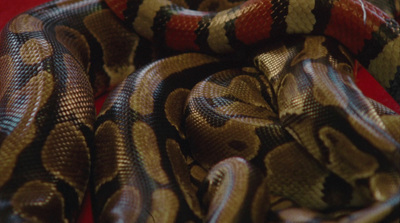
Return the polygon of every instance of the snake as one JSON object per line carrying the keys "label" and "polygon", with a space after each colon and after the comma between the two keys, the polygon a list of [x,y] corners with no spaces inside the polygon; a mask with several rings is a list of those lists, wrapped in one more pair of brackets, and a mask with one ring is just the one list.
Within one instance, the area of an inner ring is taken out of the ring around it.
{"label": "snake", "polygon": [[[398,222],[400,218],[400,116],[380,103],[364,96],[354,83],[354,57],[365,67],[396,101],[400,103],[400,28],[395,20],[397,0],[382,10],[368,2],[359,0],[270,0],[185,2],[161,0],[55,0],[18,15],[7,24],[0,35],[0,221],[5,222],[76,222],[86,190],[91,192],[95,222]],[[111,91],[97,118],[94,109],[94,98]],[[381,7],[386,5],[379,1],[371,1]]]}

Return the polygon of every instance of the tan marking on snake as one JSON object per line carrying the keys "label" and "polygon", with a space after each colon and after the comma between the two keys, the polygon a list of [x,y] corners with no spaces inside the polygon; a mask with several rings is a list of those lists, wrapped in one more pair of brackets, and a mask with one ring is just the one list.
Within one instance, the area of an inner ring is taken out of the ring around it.
{"label": "tan marking on snake", "polygon": [[78,61],[82,62],[82,66],[86,67],[85,71],[87,72],[89,71],[90,63],[90,48],[88,43],[84,35],[83,35],[78,31],[69,27],[65,26],[58,26],[54,28],[56,33],[56,38],[64,47],[68,49],[73,57]]}
{"label": "tan marking on snake", "polygon": [[[349,182],[353,182],[358,179],[365,178],[372,176],[375,172],[379,166],[379,165],[375,158],[368,154],[361,151],[342,133],[330,127],[327,126],[322,128],[318,131],[319,137],[327,148],[329,149],[329,156],[330,164],[327,165],[330,169],[341,177]],[[357,162],[354,161],[353,157],[357,157]]]}
{"label": "tan marking on snake", "polygon": [[[218,60],[212,57],[200,54],[192,53],[187,54],[181,54],[177,56],[170,58],[165,59],[155,62],[154,66],[152,66],[143,72],[142,74],[146,73],[148,75],[140,75],[138,82],[140,82],[142,86],[137,86],[130,99],[130,107],[134,110],[138,112],[142,115],[147,115],[153,112],[154,107],[154,103],[153,94],[159,86],[159,84],[163,81],[169,76],[175,73],[180,72],[191,67],[200,66],[208,63],[217,62]],[[179,66],[176,66],[173,61],[179,62]]]}
{"label": "tan marking on snake", "polygon": [[154,35],[152,28],[154,24],[153,23],[153,19],[156,17],[157,13],[160,9],[161,8],[172,4],[171,2],[167,1],[144,0],[139,6],[136,17],[132,24],[136,32],[140,33],[143,36],[148,39],[152,39]]}
{"label": "tan marking on snake", "polygon": [[210,203],[205,221],[208,222],[234,222],[237,215],[246,197],[246,193],[242,193],[249,190],[248,181],[251,173],[249,167],[243,162],[233,160],[237,158],[230,158],[230,165],[233,167],[227,167],[221,163],[218,164],[211,169],[207,177],[208,185],[207,195],[205,195],[206,203]]}
{"label": "tan marking on snake", "polygon": [[183,129],[181,125],[182,120],[184,111],[185,105],[186,100],[190,92],[190,90],[181,88],[179,88],[170,93],[167,98],[165,105],[165,109],[166,117],[171,124],[176,128],[182,138],[186,137],[185,136]]}
{"label": "tan marking on snake", "polygon": [[[281,61],[287,61],[290,59],[291,55],[289,50],[285,47],[278,47],[280,48],[273,49],[266,52],[264,52],[259,55],[255,57],[254,61],[256,66],[260,71],[266,75],[268,80],[271,84],[273,87],[274,92],[275,92],[279,91],[277,89],[278,87],[276,83],[278,81],[280,81],[280,75],[282,71],[285,68],[286,64]],[[272,59],[277,58],[274,60]]]}
{"label": "tan marking on snake", "polygon": [[135,144],[140,157],[142,162],[145,167],[146,171],[153,179],[159,183],[164,184],[169,183],[169,179],[167,174],[162,169],[161,157],[157,142],[157,138],[154,132],[153,128],[144,122],[139,121],[134,123],[132,130],[133,141]]}
{"label": "tan marking on snake", "polygon": [[190,178],[189,170],[184,157],[181,151],[180,145],[175,140],[171,139],[167,139],[166,144],[166,150],[169,158],[171,162],[173,172],[178,183],[182,191],[186,201],[189,206],[197,216],[202,217],[202,213],[198,199],[196,196],[196,192],[194,188],[191,183]]}
{"label": "tan marking on snake", "polygon": [[[6,182],[11,175],[14,167],[18,158],[18,156],[23,149],[30,144],[36,135],[37,128],[36,127],[35,120],[31,117],[35,117],[39,110],[47,101],[53,91],[54,85],[52,75],[42,70],[37,76],[32,77],[25,87],[19,91],[14,91],[10,96],[9,105],[6,106],[6,113],[11,114],[17,117],[23,117],[15,128],[1,144],[0,155],[0,168],[3,172],[0,176],[0,188]],[[26,102],[23,106],[19,106],[18,100],[22,97],[25,97]]]}
{"label": "tan marking on snake", "polygon": [[93,102],[92,89],[90,84],[88,78],[84,72],[81,65],[70,55],[64,53],[64,61],[66,65],[67,69],[67,73],[68,77],[65,84],[66,84],[64,92],[61,93],[59,101],[60,107],[60,111],[70,120],[74,120],[74,122],[83,123],[91,129],[94,122],[95,112],[93,108],[94,104]]}
{"label": "tan marking on snake", "polygon": [[208,28],[208,35],[207,40],[209,47],[213,50],[211,51],[219,53],[226,52],[233,52],[234,50],[230,44],[229,40],[226,34],[226,30],[224,28],[225,24],[229,21],[234,19],[236,15],[227,9],[226,11],[222,11],[218,13],[213,17],[212,18]]}
{"label": "tan marking on snake", "polygon": [[18,189],[11,199],[11,203],[17,212],[29,222],[68,222],[67,219],[64,219],[64,199],[63,195],[59,192],[54,184],[46,182],[42,182],[38,180],[34,180],[26,183]]}
{"label": "tan marking on snake", "polygon": [[[75,188],[81,203],[86,188],[81,186],[86,186],[89,175],[90,162],[89,153],[89,149],[86,143],[85,136],[76,127],[72,122],[61,122],[63,123],[56,124],[54,128],[50,133],[43,147],[41,155],[44,168],[58,178],[63,180]],[[86,174],[82,174],[82,172],[86,172]]]}
{"label": "tan marking on snake", "polygon": [[[3,160],[0,164],[0,169],[2,169],[2,175],[0,175],[0,186],[3,186],[11,176],[17,160],[18,156],[23,149],[31,143],[35,136],[36,132],[36,127],[33,123],[28,127],[24,127],[29,122],[28,118],[24,118],[26,119],[21,120],[20,124],[15,129],[3,142],[1,146],[0,155],[0,159]],[[21,138],[21,136],[22,135],[25,137]]]}
{"label": "tan marking on snake", "polygon": [[21,14],[13,20],[12,21],[10,24],[9,28],[11,32],[18,34],[18,33],[29,32],[42,31],[43,29],[43,21],[30,15],[26,14]]}
{"label": "tan marking on snake", "polygon": [[387,88],[390,86],[390,82],[395,78],[395,75],[398,70],[400,66],[400,53],[396,50],[400,48],[400,36],[399,36],[384,46],[383,50],[379,53],[377,57],[370,62],[368,69],[369,72],[373,74],[378,74],[375,76],[377,80],[383,87]]}
{"label": "tan marking on snake", "polygon": [[[306,207],[317,209],[323,209],[327,207],[327,204],[322,200],[323,194],[322,189],[324,188],[323,184],[325,177],[327,177],[329,173],[314,161],[310,156],[306,156],[303,148],[296,142],[288,142],[277,147],[270,152],[268,154],[264,159],[267,170],[267,177],[270,193],[276,194],[293,199]],[[305,188],[304,185],[310,185]]]}
{"label": "tan marking on snake", "polygon": [[304,43],[304,47],[302,51],[297,54],[295,58],[291,61],[291,66],[293,66],[298,63],[305,60],[310,59],[318,59],[324,57],[328,54],[328,50],[322,45],[325,41],[326,38],[322,36],[314,36],[316,37],[312,37],[306,38],[306,39]]}
{"label": "tan marking on snake", "polygon": [[316,24],[316,19],[312,11],[314,9],[315,5],[315,1],[295,0],[290,0],[289,3],[288,9],[288,13],[285,20],[287,24],[286,32],[289,33],[302,33],[306,34],[311,32],[314,28],[315,22]]}
{"label": "tan marking on snake", "polygon": [[46,40],[42,39],[36,39],[34,38],[27,41],[21,46],[20,51],[21,58],[24,63],[28,65],[34,65],[40,62],[49,57],[53,54],[53,49],[51,45]]}
{"label": "tan marking on snake", "polygon": [[[188,132],[187,135],[190,143],[196,151],[194,155],[202,164],[205,168],[209,168],[221,159],[235,156],[239,156],[249,160],[257,155],[257,152],[260,144],[260,140],[254,132],[256,127],[249,125],[243,126],[242,122],[231,120],[227,121],[223,126],[216,128],[208,125],[207,121],[197,114],[191,114],[187,119]],[[189,127],[195,125],[203,125],[203,128],[194,129],[194,128]]]}
{"label": "tan marking on snake", "polygon": [[293,201],[292,201],[281,196],[276,195],[272,194],[270,194],[271,211],[278,212],[282,210],[287,209],[291,207],[295,206]]}
{"label": "tan marking on snake", "polygon": [[[88,16],[84,19],[84,23],[88,30],[93,34],[100,44],[103,50],[104,69],[110,77],[110,88],[114,87],[123,80],[136,69],[134,65],[135,52],[139,42],[139,37],[130,31],[124,26],[120,22],[110,10],[103,9]],[[114,33],[118,33],[118,35],[112,34]]]}
{"label": "tan marking on snake", "polygon": [[[244,75],[240,75],[233,78],[227,87],[216,84],[212,82],[207,82],[207,81],[198,83],[193,89],[190,95],[191,98],[198,97],[204,97],[210,99],[214,98],[218,96],[223,97],[234,97],[238,99],[238,101],[231,102],[229,105],[221,106],[214,108],[217,113],[224,115],[230,116],[239,122],[244,121],[253,125],[259,126],[263,126],[271,123],[270,117],[276,117],[275,113],[273,113],[270,107],[264,99],[261,93],[261,87],[259,82],[256,78]],[[217,77],[239,72],[236,70],[227,70],[213,75]]]}
{"label": "tan marking on snake", "polygon": [[380,117],[386,128],[391,134],[394,139],[400,139],[400,127],[399,129],[400,123],[400,116],[398,115],[384,115]]}
{"label": "tan marking on snake", "polygon": [[190,172],[191,176],[197,180],[197,181],[202,182],[205,178],[207,175],[207,171],[205,169],[198,165],[193,165],[195,166],[191,167]]}
{"label": "tan marking on snake", "polygon": [[150,213],[153,218],[148,218],[147,222],[152,223],[154,217],[155,222],[173,223],[174,222],[179,210],[179,202],[178,198],[172,190],[166,189],[159,189],[155,191],[154,191],[152,195],[152,204]]}
{"label": "tan marking on snake", "polygon": [[400,178],[398,174],[399,173],[379,173],[370,178],[370,183],[371,191],[373,192],[374,198],[378,201],[384,201],[388,199],[399,191],[400,187]]}
{"label": "tan marking on snake", "polygon": [[100,219],[104,222],[119,222],[117,221],[126,222],[137,222],[141,212],[143,206],[142,197],[138,188],[130,186],[125,186],[116,192],[109,198],[104,206]]}
{"label": "tan marking on snake", "polygon": [[[96,147],[97,151],[95,155],[96,155],[96,162],[101,163],[106,163],[109,165],[96,165],[94,177],[94,185],[96,185],[95,190],[97,192],[100,186],[107,182],[111,181],[118,173],[118,167],[125,169],[128,167],[121,166],[125,162],[115,162],[115,160],[121,161],[125,159],[117,156],[123,156],[126,154],[123,150],[123,140],[122,136],[119,132],[118,125],[110,121],[106,121],[97,128],[95,133],[96,137]],[[112,150],[108,148],[116,148]],[[110,134],[111,131],[114,134]],[[128,171],[131,172],[132,170]]]}
{"label": "tan marking on snake", "polygon": [[[192,97],[202,96],[208,98],[212,98],[216,97],[216,92],[220,96],[233,96],[238,99],[242,101],[258,107],[264,108],[268,106],[261,93],[261,88],[260,84],[258,80],[252,77],[245,75],[241,75],[234,77],[230,83],[227,87],[216,84],[212,82],[203,82],[199,83],[193,91]],[[226,73],[236,73],[241,72],[236,70],[228,70],[218,73],[214,74],[214,76],[220,75],[224,75]]]}
{"label": "tan marking on snake", "polygon": [[290,73],[283,77],[283,78],[277,92],[278,103],[279,113],[279,117],[281,118],[289,114],[302,114],[303,112],[303,108],[305,103],[305,99],[304,95],[299,92],[297,80],[294,76],[294,75]]}

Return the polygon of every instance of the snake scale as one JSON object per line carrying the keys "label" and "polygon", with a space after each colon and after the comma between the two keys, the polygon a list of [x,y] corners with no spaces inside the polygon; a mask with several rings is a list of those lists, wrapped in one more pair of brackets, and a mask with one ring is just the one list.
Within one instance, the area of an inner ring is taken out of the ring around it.
{"label": "snake scale", "polygon": [[[9,22],[0,35],[0,222],[75,222],[86,190],[91,190],[95,222],[400,222],[400,116],[385,106],[364,96],[354,83],[354,56],[379,82],[400,103],[400,28],[394,18],[399,1],[370,1],[383,9],[361,0],[250,0],[246,2],[219,0],[190,1],[142,0],[55,0],[19,15]],[[93,99],[107,91],[112,91],[96,119]]]}

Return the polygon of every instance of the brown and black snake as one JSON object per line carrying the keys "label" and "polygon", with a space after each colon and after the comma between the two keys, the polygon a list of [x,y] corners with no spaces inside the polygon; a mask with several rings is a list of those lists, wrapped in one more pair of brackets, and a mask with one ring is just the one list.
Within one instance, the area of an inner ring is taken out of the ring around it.
{"label": "brown and black snake", "polygon": [[[76,222],[85,191],[91,189],[95,222],[400,222],[400,116],[381,104],[364,96],[354,83],[354,57],[367,68],[396,101],[400,103],[400,26],[392,17],[397,14],[398,1],[371,1],[382,9],[361,0],[251,0],[246,2],[214,1],[173,2],[160,0],[105,0],[55,0],[19,15],[9,22],[0,35],[0,222]],[[95,117],[94,98],[108,91],[112,91],[99,115]]]}

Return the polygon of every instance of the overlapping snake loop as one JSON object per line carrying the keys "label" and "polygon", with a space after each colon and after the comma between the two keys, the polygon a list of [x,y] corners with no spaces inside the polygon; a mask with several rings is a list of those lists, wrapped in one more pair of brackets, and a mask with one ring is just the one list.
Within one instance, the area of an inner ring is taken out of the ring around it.
{"label": "overlapping snake loop", "polygon": [[[172,2],[163,0],[132,1],[128,0],[56,0],[19,15],[9,22],[0,36],[0,222],[72,222],[76,220],[85,191],[90,188],[93,199],[94,218],[98,222],[314,222],[399,222],[400,215],[400,116],[381,104],[364,96],[353,82],[354,56],[380,83],[400,103],[400,26],[392,18],[399,3],[375,1],[385,12],[367,2],[356,0],[252,0],[245,2],[213,1]],[[99,115],[95,118],[93,97],[112,90]]]}

